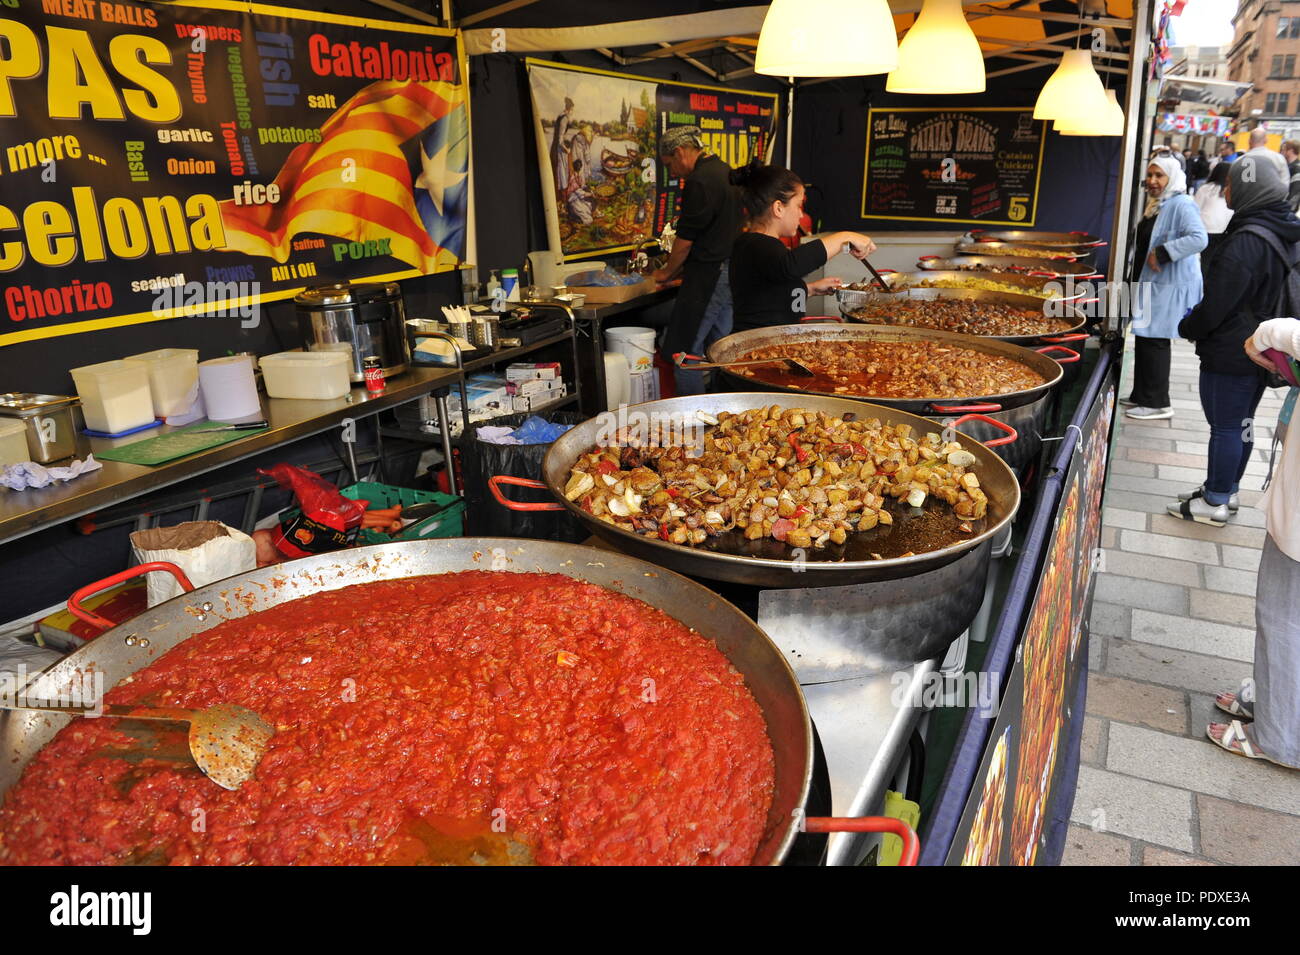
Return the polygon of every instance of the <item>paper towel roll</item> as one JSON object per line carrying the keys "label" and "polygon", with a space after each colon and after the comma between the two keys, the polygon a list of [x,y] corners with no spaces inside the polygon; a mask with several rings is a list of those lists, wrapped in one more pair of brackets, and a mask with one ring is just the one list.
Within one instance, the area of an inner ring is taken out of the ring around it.
{"label": "paper towel roll", "polygon": [[607,403],[607,410],[616,411],[619,406],[630,403],[630,376],[628,360],[623,353],[606,351],[603,356],[604,360]]}
{"label": "paper towel roll", "polygon": [[251,356],[241,355],[213,359],[199,363],[199,381],[209,421],[234,421],[260,416],[261,410]]}

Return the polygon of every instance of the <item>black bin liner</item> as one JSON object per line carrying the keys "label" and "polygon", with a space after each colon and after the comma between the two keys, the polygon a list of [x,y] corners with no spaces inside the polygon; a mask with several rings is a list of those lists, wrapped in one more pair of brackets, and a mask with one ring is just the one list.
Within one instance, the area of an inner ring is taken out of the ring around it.
{"label": "black bin liner", "polygon": [[[476,440],[478,428],[487,426],[518,428],[531,414],[523,413],[492,418],[489,422],[475,422],[457,442],[467,508],[465,516],[466,536],[493,536],[556,540],[578,544],[592,535],[581,523],[566,511],[511,511],[497,502],[489,490],[488,479],[495,475],[505,475],[542,480],[542,461],[551,444],[501,445]],[[556,498],[547,490],[505,486],[502,491],[509,499],[524,502],[557,502]],[[588,419],[578,412],[545,412],[539,416],[550,422],[565,425],[577,425]]]}

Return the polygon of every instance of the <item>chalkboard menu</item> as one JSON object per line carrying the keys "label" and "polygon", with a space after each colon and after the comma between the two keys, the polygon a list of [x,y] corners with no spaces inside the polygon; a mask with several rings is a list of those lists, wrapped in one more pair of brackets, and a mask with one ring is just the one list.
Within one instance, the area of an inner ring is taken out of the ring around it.
{"label": "chalkboard menu", "polygon": [[1034,226],[1046,123],[1032,119],[1032,108],[992,108],[949,110],[903,108],[869,110],[862,204],[862,218],[989,225]]}

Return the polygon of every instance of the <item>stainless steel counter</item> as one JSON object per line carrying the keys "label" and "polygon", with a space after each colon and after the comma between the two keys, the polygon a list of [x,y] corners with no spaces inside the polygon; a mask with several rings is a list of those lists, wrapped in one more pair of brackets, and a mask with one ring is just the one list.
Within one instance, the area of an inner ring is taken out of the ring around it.
{"label": "stainless steel counter", "polygon": [[[347,397],[331,400],[261,399],[264,412],[270,428],[202,452],[152,467],[105,460],[101,470],[44,488],[15,491],[0,488],[0,544],[139,495],[180,482],[281,445],[339,427],[345,419],[366,417],[418,398],[439,387],[457,384],[461,374],[454,368],[415,367],[389,381],[385,394],[370,397],[364,387],[353,388]],[[174,431],[166,425],[117,439],[94,438],[79,434],[77,458]]]}

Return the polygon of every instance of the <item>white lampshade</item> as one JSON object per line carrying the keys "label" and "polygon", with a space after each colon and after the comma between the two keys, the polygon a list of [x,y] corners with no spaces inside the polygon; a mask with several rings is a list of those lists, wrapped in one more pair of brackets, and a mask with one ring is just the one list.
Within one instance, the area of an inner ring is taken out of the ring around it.
{"label": "white lampshade", "polygon": [[886,88],[889,92],[917,94],[956,94],[984,92],[986,85],[984,60],[978,41],[964,16],[960,0],[925,0],[920,14],[899,45],[899,67],[888,76]]}
{"label": "white lampshade", "polygon": [[762,74],[791,77],[853,76],[886,73],[894,69],[898,62],[898,46],[893,18],[886,0],[773,0],[765,16],[756,53],[755,72]]}
{"label": "white lampshade", "polygon": [[1123,136],[1125,124],[1125,117],[1114,90],[1105,90],[1106,105],[1100,113],[1090,120],[1086,118],[1054,121],[1053,129],[1062,135],[1071,136]]}
{"label": "white lampshade", "polygon": [[1099,110],[1105,101],[1105,93],[1099,77],[1092,65],[1091,54],[1088,50],[1072,50],[1064,53],[1060,63],[1043,88],[1037,100],[1033,114],[1035,120],[1049,119],[1053,120],[1072,119],[1080,122],[1088,116],[1086,109],[1090,107]]}

